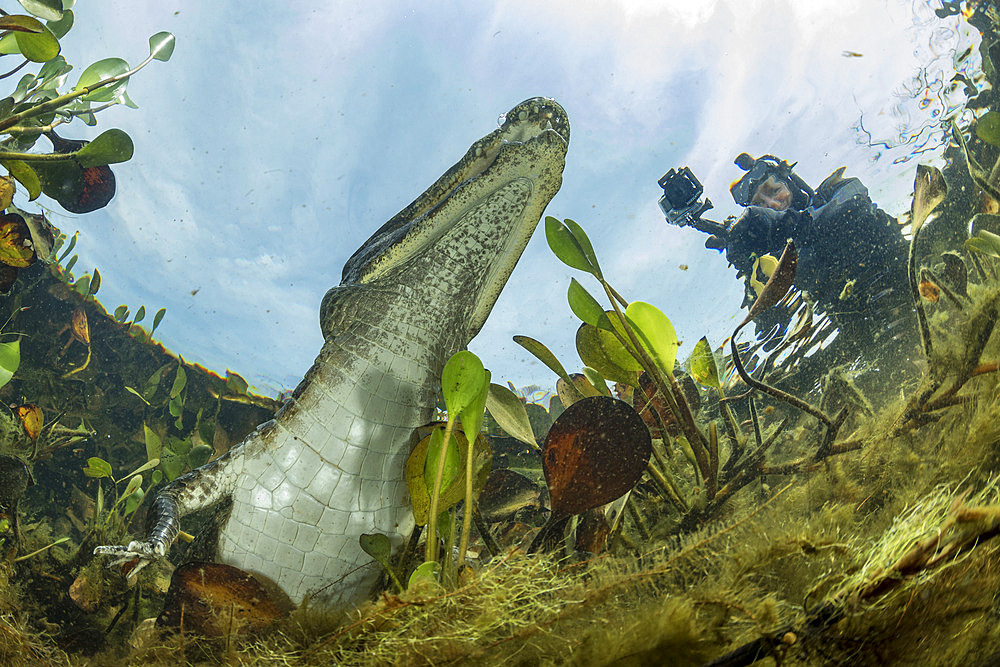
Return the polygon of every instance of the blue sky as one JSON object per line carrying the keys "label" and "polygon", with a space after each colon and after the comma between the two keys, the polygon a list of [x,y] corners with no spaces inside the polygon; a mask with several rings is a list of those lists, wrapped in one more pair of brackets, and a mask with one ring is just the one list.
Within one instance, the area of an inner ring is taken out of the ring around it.
{"label": "blue sky", "polygon": [[[681,358],[702,334],[718,346],[740,318],[741,287],[723,257],[703,247],[703,234],[666,226],[657,207],[657,179],[670,167],[689,165],[703,182],[720,218],[735,211],[727,185],[742,173],[731,162],[738,152],[773,153],[799,164],[798,173],[814,186],[841,164],[864,180],[891,214],[905,211],[917,159],[894,164],[933,137],[933,117],[956,99],[933,92],[925,109],[917,74],[950,79],[954,46],[969,43],[968,27],[937,19],[925,2],[890,0],[746,0],[635,2],[336,2],[183,2],[167,0],[79,2],[75,26],[64,42],[64,54],[79,72],[96,59],[117,55],[135,63],[146,56],[148,36],[166,29],[178,38],[171,62],[155,62],[131,81],[128,92],[141,108],[102,112],[97,130],[121,126],[135,139],[136,157],[115,169],[119,191],[109,208],[87,216],[53,215],[53,222],[69,234],[80,229],[78,273],[98,266],[103,276],[100,298],[110,311],[120,303],[168,310],[156,336],[186,359],[220,371],[230,367],[266,393],[294,387],[321,346],[317,309],[323,293],[338,282],[344,261],[374,230],[415,198],[497,122],[499,115],[528,96],[552,96],[568,110],[573,130],[563,186],[546,213],[575,219],[588,231],[611,283],[628,298],[654,302],[671,318],[682,340]],[[572,341],[577,325],[564,298],[572,271],[559,264],[537,232],[483,331],[470,346],[494,373],[495,381],[552,385],[553,375],[510,340],[515,333],[544,341],[570,368],[578,365]],[[64,136],[92,136],[89,127],[64,127]],[[872,147],[858,127],[860,118],[875,141],[891,145]]]}

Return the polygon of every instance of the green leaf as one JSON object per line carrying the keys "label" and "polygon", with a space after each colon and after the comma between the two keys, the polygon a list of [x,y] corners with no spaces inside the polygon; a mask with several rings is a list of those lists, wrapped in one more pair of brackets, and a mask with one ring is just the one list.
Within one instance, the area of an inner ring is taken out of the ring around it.
{"label": "green leaf", "polygon": [[82,296],[86,296],[89,294],[91,278],[89,274],[84,274],[74,285],[74,290],[78,292]]}
{"label": "green leaf", "polygon": [[134,388],[126,385],[125,390],[131,393],[136,396],[141,400],[148,406],[151,405],[142,394]]}
{"label": "green leaf", "polygon": [[[581,324],[576,335],[576,348],[582,362],[587,366],[594,368],[605,378],[612,381],[635,386],[637,381],[638,373],[641,367],[631,354],[625,350],[611,332],[602,330],[588,324]],[[608,350],[613,350],[616,359],[621,360],[628,365],[625,367],[613,360]]]}
{"label": "green leaf", "polygon": [[159,464],[159,458],[152,458],[154,459],[147,460],[147,462],[140,466],[125,477],[137,475],[141,473],[154,468]]}
{"label": "green leaf", "polygon": [[137,310],[133,319],[133,323],[137,323],[142,321],[145,316],[145,310],[144,305],[140,305],[140,306]]}
{"label": "green leaf", "polygon": [[486,405],[492,417],[503,430],[513,437],[538,449],[539,447],[533,433],[524,403],[519,397],[506,387],[498,384],[489,384]]}
{"label": "green leaf", "polygon": [[481,393],[485,377],[485,371],[481,362],[476,355],[466,350],[462,350],[454,354],[445,365],[442,374],[442,390],[449,415],[449,420],[454,420]]}
{"label": "green leaf", "polygon": [[413,571],[408,580],[407,588],[410,589],[420,585],[424,582],[432,582],[436,585],[439,579],[439,573],[440,567],[438,563],[434,561],[427,561],[420,565]]}
{"label": "green leaf", "polygon": [[388,570],[391,569],[391,543],[389,539],[386,535],[379,533],[372,534],[362,534],[359,539],[359,544],[362,549],[366,553]]}
{"label": "green leaf", "polygon": [[36,199],[41,193],[41,184],[38,176],[32,167],[25,162],[18,160],[1,160],[0,164],[27,190],[30,202]]}
{"label": "green leaf", "polygon": [[610,322],[605,314],[604,308],[600,304],[576,279],[572,277],[567,296],[571,311],[582,321],[595,327],[610,329]]}
{"label": "green leaf", "polygon": [[519,335],[513,337],[514,342],[522,346],[561,378],[570,381],[568,373],[554,355],[545,345],[538,341],[527,336]]}
{"label": "green leaf", "polygon": [[[127,62],[120,58],[108,58],[96,62],[89,66],[82,74],[75,88],[77,90],[93,86],[106,79],[121,75],[130,70]],[[106,102],[119,100],[128,82],[126,78],[88,93],[81,98],[85,101]]]}
{"label": "green leaf", "polygon": [[175,45],[175,38],[172,33],[164,31],[155,34],[149,38],[150,54],[154,59],[166,62],[171,58]]}
{"label": "green leaf", "polygon": [[[443,440],[443,426],[437,426],[415,446],[406,462],[405,477],[415,520],[420,525],[427,525],[430,502],[429,484],[433,485],[440,450],[440,445],[432,452],[430,445],[435,433],[438,444]],[[450,446],[446,454],[446,469],[443,477],[441,493],[439,499],[439,515],[465,498],[465,483],[450,483],[448,477],[452,475],[451,482],[455,481],[456,476],[464,480],[459,473],[465,470],[468,450],[467,441],[461,430],[454,430]],[[479,434],[473,444],[472,450],[474,477],[473,493],[477,493],[485,484],[490,472],[492,457],[486,438]],[[450,457],[456,450],[459,456],[457,462]]]}
{"label": "green leaf", "polygon": [[719,377],[718,366],[712,349],[706,337],[702,337],[696,344],[688,361],[688,365],[691,376],[702,385],[709,387],[719,388],[721,383]]}
{"label": "green leaf", "polygon": [[63,4],[62,0],[17,0],[24,9],[33,15],[48,21],[59,21],[63,14]]}
{"label": "green leaf", "polygon": [[58,262],[61,263],[71,253],[75,246],[78,239],[79,232],[75,232],[66,249],[60,257],[59,256]]}
{"label": "green leaf", "polygon": [[42,32],[36,33],[18,32],[14,33],[18,49],[25,58],[33,62],[44,63],[58,56],[61,48],[58,40],[52,32],[46,27],[42,25]]}
{"label": "green leaf", "polygon": [[165,307],[158,309],[155,315],[152,323],[152,327],[150,331],[150,337],[152,337],[153,333],[162,320],[164,316],[166,311]]}
{"label": "green leaf", "polygon": [[168,410],[170,414],[176,418],[175,423],[178,429],[180,429],[182,424],[183,411],[184,407],[184,400],[183,396],[169,397],[168,404]]}
{"label": "green leaf", "polygon": [[117,307],[114,312],[114,320],[119,323],[123,322],[127,317],[129,313],[129,309],[127,305],[123,304]]}
{"label": "green leaf", "polygon": [[78,163],[84,168],[100,166],[128,161],[132,157],[134,150],[133,142],[127,133],[119,129],[111,129],[102,133],[92,141],[81,148],[75,154]]}
{"label": "green leaf", "polygon": [[140,488],[137,488],[133,494],[126,498],[124,508],[123,515],[128,516],[135,512],[145,495],[144,491]]}
{"label": "green leaf", "polygon": [[72,70],[72,66],[68,64],[65,58],[60,55],[44,64],[39,70],[37,77],[39,81],[44,81],[67,73]]}
{"label": "green leaf", "polygon": [[989,111],[980,118],[976,126],[976,134],[978,138],[994,146],[1000,147],[1000,113],[993,111]]}
{"label": "green leaf", "polygon": [[227,369],[225,382],[226,384],[226,389],[232,393],[239,395],[243,395],[247,394],[249,387],[247,381],[237,373]]}
{"label": "green leaf", "polygon": [[462,426],[462,430],[465,434],[469,442],[474,442],[480,431],[481,431],[486,402],[490,384],[491,374],[489,370],[484,370],[482,381],[480,385],[479,392],[459,414]]}
{"label": "green leaf", "polygon": [[78,255],[74,254],[67,263],[64,268],[67,275],[69,275],[76,262],[78,261]]}
{"label": "green leaf", "polygon": [[50,20],[47,24],[47,26],[57,39],[62,39],[70,30],[74,24],[74,14],[71,10],[62,11],[62,18],[57,20]]}
{"label": "green leaf", "polygon": [[187,462],[186,456],[178,454],[164,447],[160,463],[160,468],[170,482],[180,475],[185,469]]}
{"label": "green leaf", "polygon": [[20,349],[19,351],[20,338],[8,343],[0,343],[0,387],[6,385],[12,378],[19,366],[20,360]]}
{"label": "green leaf", "polygon": [[980,230],[977,235],[965,241],[965,247],[971,250],[994,257],[1000,258],[1000,236],[987,230]]}
{"label": "green leaf", "polygon": [[608,387],[605,379],[599,371],[589,366],[584,366],[582,369],[583,374],[586,378],[600,394],[611,397],[611,393]]}
{"label": "green leaf", "polygon": [[22,101],[29,89],[34,85],[37,80],[35,76],[31,74],[26,74],[21,78],[12,95],[15,100]]}
{"label": "green leaf", "polygon": [[178,366],[172,386],[169,395],[170,399],[177,398],[181,394],[186,386],[186,373],[183,364],[178,364]]}
{"label": "green leaf", "polygon": [[626,318],[633,329],[640,343],[658,367],[670,375],[673,371],[677,353],[678,343],[676,333],[669,319],[658,309],[653,305],[643,302],[637,301],[629,304],[625,312]]}
{"label": "green leaf", "polygon": [[86,476],[94,478],[113,478],[111,465],[104,460],[98,457],[90,457],[86,466],[83,470]]}
{"label": "green leaf", "polygon": [[562,222],[551,216],[546,216],[545,226],[546,238],[550,248],[559,260],[571,267],[588,272],[601,279],[602,275],[590,241],[580,226],[569,218]]}
{"label": "green leaf", "polygon": [[43,32],[44,25],[35,18],[24,15],[9,15],[0,17],[0,30],[22,32],[33,34],[39,34]]}
{"label": "green leaf", "polygon": [[144,435],[147,459],[148,461],[156,460],[160,460],[162,453],[162,442],[158,435],[146,425],[144,423]]}
{"label": "green leaf", "polygon": [[130,478],[129,482],[119,499],[120,502],[133,494],[141,487],[142,479],[141,474],[136,474]]}
{"label": "green leaf", "polygon": [[15,36],[13,32],[11,32],[0,38],[0,55],[6,55],[19,54],[19,50],[17,45]]}
{"label": "green leaf", "polygon": [[89,289],[89,295],[95,295],[98,291],[100,287],[101,283],[101,279],[100,274],[97,268],[95,267],[93,276],[90,282]]}
{"label": "green leaf", "polygon": [[196,469],[206,464],[214,453],[214,449],[210,446],[205,444],[199,444],[191,449],[187,456],[189,465],[191,469]]}

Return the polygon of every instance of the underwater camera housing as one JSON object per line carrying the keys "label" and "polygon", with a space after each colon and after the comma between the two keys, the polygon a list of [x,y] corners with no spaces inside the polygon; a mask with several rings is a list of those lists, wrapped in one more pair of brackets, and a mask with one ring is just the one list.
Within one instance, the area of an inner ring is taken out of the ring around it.
{"label": "underwater camera housing", "polygon": [[678,171],[672,168],[657,181],[664,192],[657,203],[664,214],[668,223],[682,227],[691,225],[700,218],[701,214],[714,207],[710,200],[699,201],[704,189],[689,167],[685,166]]}
{"label": "underwater camera housing", "polygon": [[700,200],[704,189],[689,167],[685,166],[679,170],[671,169],[657,181],[664,193],[657,202],[668,223],[681,227],[690,226],[710,236],[705,243],[706,247],[722,251],[725,247],[729,228],[724,224],[702,218],[702,214],[714,207],[709,199]]}

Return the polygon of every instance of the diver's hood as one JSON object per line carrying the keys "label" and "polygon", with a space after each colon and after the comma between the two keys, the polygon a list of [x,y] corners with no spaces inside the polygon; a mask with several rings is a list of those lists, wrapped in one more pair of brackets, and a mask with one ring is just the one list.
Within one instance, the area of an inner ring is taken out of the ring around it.
{"label": "diver's hood", "polygon": [[739,205],[745,207],[750,205],[758,185],[772,175],[787,184],[793,195],[791,207],[796,210],[804,210],[809,204],[815,192],[792,170],[796,163],[790,164],[772,155],[765,155],[755,159],[747,153],[741,153],[733,162],[747,173],[730,185],[730,191],[735,202]]}

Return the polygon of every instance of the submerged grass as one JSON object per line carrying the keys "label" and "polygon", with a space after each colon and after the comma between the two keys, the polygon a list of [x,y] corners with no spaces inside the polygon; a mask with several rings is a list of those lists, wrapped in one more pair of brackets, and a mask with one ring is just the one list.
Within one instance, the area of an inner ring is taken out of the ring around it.
{"label": "submerged grass", "polygon": [[[796,474],[770,474],[744,488],[724,505],[724,517],[678,539],[663,525],[653,525],[649,541],[631,534],[611,552],[581,562],[511,551],[470,571],[450,590],[429,585],[382,598],[346,615],[307,604],[260,635],[204,640],[185,632],[163,635],[145,623],[126,641],[131,608],[102,647],[74,644],[71,638],[107,628],[115,609],[45,621],[30,594],[65,584],[83,567],[68,555],[60,561],[49,552],[21,563],[0,565],[0,664],[112,665],[237,664],[244,665],[639,664],[700,664],[756,642],[783,664],[974,664],[1000,645],[1000,545],[993,538],[1000,526],[1000,372],[987,371],[975,375],[954,394],[964,399],[913,419],[913,390],[893,399],[872,417],[848,422],[854,430],[839,437],[860,447],[797,469]],[[953,369],[937,378],[944,391],[968,363],[967,348],[984,344],[980,334],[941,336],[950,321],[932,313],[937,362]],[[774,452],[795,460],[810,451],[808,429],[792,427]],[[50,543],[54,534],[42,522],[25,532],[27,550]],[[988,363],[1000,358],[1000,336],[992,334],[980,359]],[[984,288],[982,301],[997,302],[996,293]],[[971,321],[983,309],[969,309]]]}
{"label": "submerged grass", "polygon": [[[991,534],[1000,526],[1000,383],[993,372],[976,378],[966,390],[977,399],[948,409],[942,418],[915,431],[891,435],[903,404],[891,405],[849,435],[865,445],[796,476],[770,478],[755,492],[734,497],[728,521],[708,525],[684,537],[643,543],[640,555],[625,549],[574,563],[512,550],[474,571],[470,569],[450,591],[430,585],[382,598],[346,615],[306,604],[263,635],[207,641],[180,633],[135,635],[136,647],[117,647],[86,659],[73,655],[74,664],[141,664],[434,665],[459,664],[560,665],[650,664],[667,655],[674,665],[697,665],[761,637],[773,637],[783,664],[877,664],[888,661],[918,664],[957,664],[984,654],[984,647],[1000,645],[1000,610],[995,597],[1000,588],[1000,554]],[[69,664],[69,657],[44,637],[35,636],[22,616],[0,617],[0,662]],[[921,556],[909,570],[899,565],[915,553]]]}

